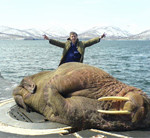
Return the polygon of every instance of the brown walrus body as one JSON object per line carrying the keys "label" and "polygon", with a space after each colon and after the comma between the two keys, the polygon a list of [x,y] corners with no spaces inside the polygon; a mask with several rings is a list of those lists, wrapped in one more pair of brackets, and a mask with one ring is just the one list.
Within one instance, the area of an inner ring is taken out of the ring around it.
{"label": "brown walrus body", "polygon": [[79,63],[65,63],[58,68],[54,71],[49,71],[41,72],[37,74],[24,78],[20,84],[13,92],[14,98],[17,104],[21,106],[27,110],[31,108],[44,115],[48,120],[65,124],[77,127],[79,127],[79,129],[94,128],[106,130],[130,130],[142,128],[149,127],[150,123],[150,100],[142,90],[136,88],[125,84],[117,80],[102,70],[85,64]]}

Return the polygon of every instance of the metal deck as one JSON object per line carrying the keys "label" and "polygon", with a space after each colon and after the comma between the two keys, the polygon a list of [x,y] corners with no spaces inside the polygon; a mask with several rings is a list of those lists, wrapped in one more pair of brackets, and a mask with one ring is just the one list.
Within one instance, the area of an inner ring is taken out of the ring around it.
{"label": "metal deck", "polygon": [[39,138],[60,137],[64,138],[62,137],[68,138],[66,137],[73,138],[100,138],[113,138],[120,137],[118,138],[136,137],[134,138],[140,137],[138,138],[146,137],[150,137],[150,128],[145,130],[132,131],[116,132],[110,132],[93,129],[85,130],[77,132],[73,132],[73,129],[69,126],[63,124],[51,122],[46,120],[46,118],[42,115],[35,112],[27,112],[23,109],[17,106],[14,100],[12,99],[7,99],[9,100],[0,101],[0,138],[25,138],[34,137]]}

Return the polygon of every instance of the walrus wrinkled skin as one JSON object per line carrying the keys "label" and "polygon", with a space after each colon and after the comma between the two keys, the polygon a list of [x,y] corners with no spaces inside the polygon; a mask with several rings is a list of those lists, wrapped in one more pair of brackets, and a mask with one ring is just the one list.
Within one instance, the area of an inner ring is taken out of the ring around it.
{"label": "walrus wrinkled skin", "polygon": [[131,130],[149,127],[150,123],[150,100],[146,94],[139,89],[125,84],[117,80],[107,73],[100,69],[81,63],[66,63],[59,66],[57,70],[51,71],[45,71],[31,76],[25,77],[22,81],[19,86],[14,89],[13,94],[16,103],[27,110],[33,109],[38,112],[44,115],[48,120],[65,124],[81,129],[85,129],[94,128],[106,130]]}

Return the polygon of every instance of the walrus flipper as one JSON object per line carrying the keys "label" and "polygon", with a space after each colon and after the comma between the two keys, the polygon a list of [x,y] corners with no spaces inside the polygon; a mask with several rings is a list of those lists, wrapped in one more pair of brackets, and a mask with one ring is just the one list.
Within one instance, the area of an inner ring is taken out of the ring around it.
{"label": "walrus flipper", "polygon": [[14,99],[18,106],[22,107],[23,108],[27,111],[29,112],[32,110],[27,106],[29,105],[26,105],[23,98],[25,98],[23,97],[27,95],[28,94],[25,95],[24,92],[26,91],[26,93],[29,93],[28,96],[31,94],[27,91],[23,88],[18,86],[19,87],[16,87],[13,91],[13,93]]}

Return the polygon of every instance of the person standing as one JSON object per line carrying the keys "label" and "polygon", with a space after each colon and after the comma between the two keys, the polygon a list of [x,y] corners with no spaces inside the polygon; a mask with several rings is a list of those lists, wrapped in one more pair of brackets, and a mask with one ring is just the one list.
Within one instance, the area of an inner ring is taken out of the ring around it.
{"label": "person standing", "polygon": [[94,38],[87,41],[79,41],[78,36],[79,35],[75,32],[70,32],[70,35],[66,42],[56,41],[58,40],[50,39],[48,36],[44,35],[43,34],[44,38],[44,39],[49,40],[49,43],[53,45],[57,46],[61,48],[63,48],[63,53],[60,61],[59,66],[64,63],[71,62],[79,62],[83,63],[85,48],[93,45],[99,42],[101,42],[99,41],[107,35],[104,34],[99,37]]}

